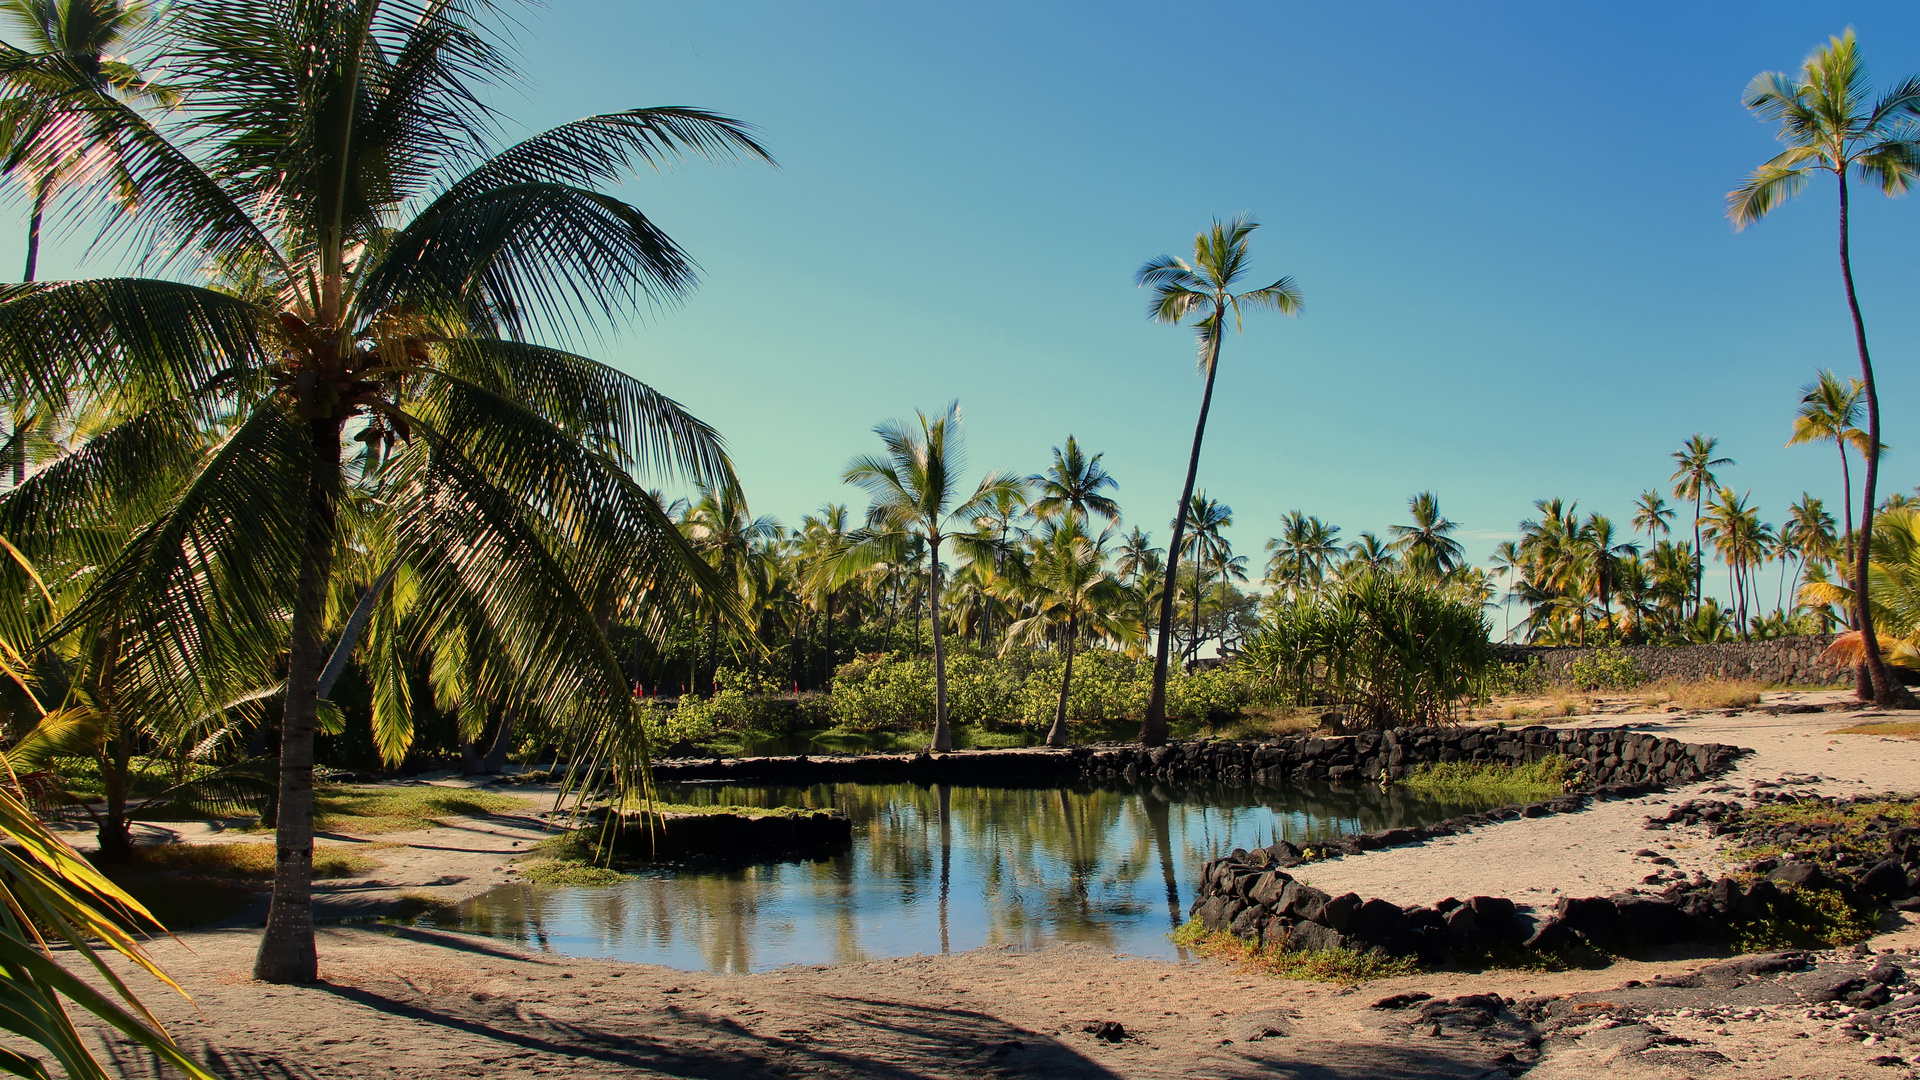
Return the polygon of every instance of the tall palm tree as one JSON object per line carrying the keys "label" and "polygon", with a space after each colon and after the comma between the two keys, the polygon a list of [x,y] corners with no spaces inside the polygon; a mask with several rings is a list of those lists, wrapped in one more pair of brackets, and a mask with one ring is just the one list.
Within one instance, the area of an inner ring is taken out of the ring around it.
{"label": "tall palm tree", "polygon": [[915,426],[889,421],[873,428],[885,446],[885,455],[861,455],[850,461],[842,480],[864,490],[871,499],[867,527],[859,532],[841,560],[842,574],[852,573],[883,559],[897,562],[902,550],[922,541],[927,553],[927,597],[932,628],[936,679],[934,751],[949,752],[953,746],[947,713],[947,681],[941,614],[941,543],[948,538],[964,541],[967,531],[959,526],[982,514],[1002,490],[1018,482],[1000,473],[988,474],[965,496],[959,475],[964,468],[959,404],[954,400],[943,413],[931,418],[917,411]]}
{"label": "tall palm tree", "polygon": [[1753,593],[1750,571],[1760,566],[1772,552],[1774,538],[1772,528],[1760,521],[1758,509],[1749,503],[1750,494],[1737,496],[1729,488],[1721,487],[1707,510],[1705,537],[1712,541],[1728,568],[1736,628],[1743,639],[1748,636],[1750,605]]}
{"label": "tall palm tree", "polygon": [[[388,524],[421,610],[489,621],[518,671],[541,673],[533,693],[607,753],[623,782],[643,782],[644,737],[619,660],[581,592],[587,567],[622,565],[630,591],[659,596],[712,577],[627,469],[720,483],[734,482],[718,435],[652,388],[573,352],[524,340],[536,331],[565,342],[591,320],[683,296],[696,282],[690,260],[638,209],[596,190],[641,166],[692,156],[766,157],[742,124],[691,108],[629,110],[573,121],[495,153],[484,85],[511,74],[497,40],[465,5],[312,4],[290,0],[234,0],[175,10],[164,47],[184,105],[158,120],[90,84],[66,90],[61,105],[87,119],[39,151],[53,163],[97,144],[124,164],[142,199],[123,227],[145,247],[241,271],[254,287],[218,289],[143,277],[0,287],[0,379],[38,391],[53,385],[111,387],[131,419],[96,439],[145,437],[153,454],[218,419],[223,437],[184,477],[170,506],[116,556],[93,593],[67,616],[78,627],[105,611],[139,611],[153,628],[154,655],[129,657],[130,669],[159,679],[180,658],[204,663],[209,621],[289,619],[275,882],[254,975],[269,982],[309,982],[317,974],[311,909],[312,771],[328,595],[334,584],[344,492],[381,462]],[[40,498],[32,479],[8,500]]]}
{"label": "tall palm tree", "polygon": [[1045,473],[1029,477],[1026,482],[1034,487],[1038,494],[1029,507],[1035,517],[1043,519],[1070,516],[1084,522],[1094,514],[1112,523],[1119,521],[1119,505],[1111,497],[1101,494],[1102,488],[1117,488],[1117,483],[1100,464],[1103,453],[1087,456],[1070,434],[1064,448],[1053,448],[1053,461]]}
{"label": "tall palm tree", "polygon": [[1676,512],[1668,506],[1660,495],[1651,489],[1642,492],[1635,504],[1634,514],[1630,522],[1635,530],[1647,532],[1650,543],[1657,543],[1662,537],[1670,534],[1670,526]]}
{"label": "tall palm tree", "polygon": [[1794,423],[1792,436],[1785,445],[1791,446],[1820,441],[1834,441],[1839,452],[1843,479],[1843,513],[1846,537],[1853,536],[1852,496],[1847,449],[1850,444],[1864,457],[1871,446],[1867,433],[1858,428],[1865,385],[1860,379],[1850,379],[1844,382],[1830,370],[1822,370],[1815,382],[1804,387]]}
{"label": "tall palm tree", "polygon": [[1441,512],[1435,496],[1430,492],[1420,492],[1410,498],[1409,509],[1412,516],[1412,524],[1390,526],[1394,547],[1403,554],[1412,569],[1438,578],[1445,577],[1461,565],[1463,554],[1462,546],[1450,535],[1458,528],[1457,523],[1447,520]]}
{"label": "tall palm tree", "polygon": [[1505,540],[1497,544],[1490,560],[1496,571],[1506,579],[1508,591],[1500,598],[1506,623],[1503,640],[1511,640],[1512,631],[1511,620],[1511,604],[1515,596],[1515,581],[1525,569],[1525,559],[1514,540]]}
{"label": "tall palm tree", "polygon": [[829,503],[822,506],[818,513],[804,516],[796,552],[802,564],[802,587],[810,602],[821,610],[825,669],[815,677],[822,680],[831,678],[838,663],[834,635],[837,618],[836,605],[844,586],[834,582],[830,567],[847,545],[851,533],[846,505]]}
{"label": "tall palm tree", "polygon": [[[1779,122],[1778,138],[1787,148],[1755,170],[1727,198],[1727,215],[1737,229],[1744,229],[1802,191],[1815,171],[1833,175],[1838,193],[1838,248],[1844,288],[1852,320],[1867,410],[1866,446],[1876,450],[1881,444],[1880,402],[1851,266],[1849,224],[1849,172],[1890,196],[1903,194],[1920,175],[1920,76],[1907,76],[1876,98],[1850,28],[1807,57],[1797,79],[1781,72],[1765,72],[1752,79],[1743,102],[1761,120]],[[1911,702],[1911,695],[1888,678],[1868,610],[1867,589],[1879,453],[1867,452],[1854,567],[1855,605],[1873,699],[1884,706]]]}
{"label": "tall palm tree", "polygon": [[1140,737],[1145,745],[1159,745],[1167,739],[1165,700],[1171,631],[1186,508],[1193,496],[1200,455],[1229,313],[1238,332],[1244,309],[1273,310],[1285,315],[1296,315],[1304,308],[1301,294],[1291,277],[1283,277],[1265,287],[1236,293],[1232,290],[1248,271],[1248,242],[1257,225],[1246,217],[1237,217],[1226,222],[1216,220],[1195,238],[1193,262],[1166,254],[1147,261],[1136,274],[1136,284],[1154,290],[1149,316],[1159,323],[1178,324],[1193,318],[1205,382],[1183,487],[1177,506],[1160,604],[1153,677]]}
{"label": "tall palm tree", "polygon": [[1067,514],[1036,537],[1032,545],[1027,584],[1031,614],[1010,625],[1006,644],[1037,644],[1057,633],[1063,659],[1063,673],[1055,715],[1046,739],[1047,746],[1065,747],[1067,714],[1076,645],[1084,634],[1117,641],[1134,640],[1140,632],[1126,616],[1126,588],[1107,570],[1105,544],[1110,537],[1110,530],[1092,538],[1086,535],[1081,518]]}
{"label": "tall palm tree", "polygon": [[1704,498],[1719,486],[1713,469],[1735,464],[1732,458],[1715,456],[1718,438],[1697,433],[1670,455],[1678,466],[1669,481],[1673,483],[1672,494],[1676,498],[1693,500],[1694,506],[1694,539],[1693,550],[1701,559],[1694,575],[1693,602],[1697,610],[1700,603],[1704,566],[1702,539],[1702,505]]}

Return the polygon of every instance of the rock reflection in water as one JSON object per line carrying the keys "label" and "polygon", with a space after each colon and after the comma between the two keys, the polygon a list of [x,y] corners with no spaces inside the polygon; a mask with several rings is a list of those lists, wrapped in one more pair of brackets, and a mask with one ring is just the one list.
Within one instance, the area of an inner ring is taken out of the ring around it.
{"label": "rock reflection in water", "polygon": [[1181,922],[1199,863],[1239,847],[1250,849],[1283,838],[1299,843],[1340,833],[1426,823],[1480,807],[1427,801],[1393,792],[1152,785],[1134,789],[1047,789],[843,784],[785,788],[669,784],[661,797],[682,804],[836,808],[854,822],[852,851],[820,862],[654,871],[620,885],[592,888],[501,887],[460,906],[448,925],[571,955],[610,957],[716,971],[762,970],[788,964],[829,963],[994,945],[1031,949],[1062,941],[1091,942],[1119,952],[1164,957],[1179,955],[1166,935]]}

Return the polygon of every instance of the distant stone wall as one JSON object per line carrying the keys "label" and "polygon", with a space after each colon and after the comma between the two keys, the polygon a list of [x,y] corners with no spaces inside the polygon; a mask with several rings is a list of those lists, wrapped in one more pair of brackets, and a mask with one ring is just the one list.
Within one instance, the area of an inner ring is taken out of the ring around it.
{"label": "distant stone wall", "polygon": [[[1819,656],[1835,639],[1830,635],[1808,635],[1762,641],[1676,646],[1625,646],[1620,649],[1634,658],[1647,681],[1698,681],[1711,678],[1751,680],[1765,684],[1850,684],[1853,678],[1849,669],[1819,663]],[[1496,656],[1504,662],[1523,663],[1535,658],[1543,662],[1554,681],[1568,680],[1571,664],[1600,650],[1591,648],[1496,645]]]}

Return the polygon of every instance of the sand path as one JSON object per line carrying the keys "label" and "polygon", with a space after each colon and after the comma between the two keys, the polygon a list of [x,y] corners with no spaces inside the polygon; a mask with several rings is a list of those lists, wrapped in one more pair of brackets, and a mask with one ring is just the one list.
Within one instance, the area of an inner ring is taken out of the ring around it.
{"label": "sand path", "polygon": [[[1691,742],[1724,742],[1753,749],[1728,776],[1647,797],[1599,802],[1582,812],[1499,824],[1458,836],[1312,864],[1301,871],[1315,886],[1336,894],[1348,891],[1410,905],[1481,894],[1504,895],[1537,908],[1551,906],[1560,895],[1605,895],[1648,887],[1642,879],[1662,868],[1634,853],[1648,849],[1673,860],[1675,870],[1717,877],[1724,869],[1716,846],[1700,829],[1645,830],[1645,818],[1672,804],[1696,797],[1738,798],[1761,784],[1826,795],[1920,791],[1920,739],[1863,735],[1832,735],[1833,730],[1882,716],[1875,711],[1773,715],[1748,709],[1737,713],[1635,713],[1585,717],[1559,728],[1631,726],[1638,730]],[[1765,703],[1841,704],[1851,699],[1842,692],[1768,694]]]}

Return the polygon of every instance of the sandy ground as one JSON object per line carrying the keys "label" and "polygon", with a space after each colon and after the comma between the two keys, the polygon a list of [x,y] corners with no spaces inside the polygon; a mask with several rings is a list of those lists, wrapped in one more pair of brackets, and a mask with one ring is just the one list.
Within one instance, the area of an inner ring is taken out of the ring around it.
{"label": "sandy ground", "polygon": [[[732,976],[551,956],[482,938],[360,923],[322,928],[320,985],[268,988],[247,978],[258,931],[247,925],[190,933],[155,949],[196,1002],[147,995],[178,1038],[230,1077],[358,1077],[588,1075],[707,1077],[816,1075],[927,1078],[1006,1076],[1399,1078],[1426,1077],[1653,1078],[1914,1076],[1920,1043],[1848,1030],[1854,1010],[1810,999],[1801,983],[1762,979],[1739,991],[1648,987],[1715,961],[1701,956],[1618,963],[1602,971],[1429,973],[1352,988],[1272,980],[1214,961],[1158,962],[1069,945],[1026,954],[999,949]],[[1425,903],[1446,895],[1592,893],[1630,887],[1654,868],[1631,852],[1654,846],[1688,870],[1714,866],[1705,837],[1640,828],[1654,806],[1711,790],[1774,783],[1835,793],[1920,789],[1920,740],[1826,734],[1852,720],[1832,713],[1773,717],[1750,711],[1737,716],[1676,714],[1594,718],[1685,738],[1737,743],[1757,750],[1732,777],[1653,799],[1604,804],[1578,814],[1501,823],[1470,835],[1313,866],[1315,884]],[[475,820],[451,828],[381,835],[379,881],[341,884],[324,893],[325,913],[349,914],[404,891],[456,898],[511,878],[510,859],[545,827],[530,813]],[[1518,1003],[1551,999],[1564,1021],[1532,1026],[1507,1016],[1490,1026],[1429,1023],[1412,1012],[1370,1008],[1383,996],[1416,992],[1443,999],[1492,992]],[[1920,927],[1892,920],[1872,948],[1897,950],[1920,981]],[[126,1075],[152,1074],[144,1059],[109,1041]],[[1108,1043],[1083,1029],[1116,1020],[1128,1036]],[[1838,695],[1769,696],[1768,701],[1840,699]],[[1810,979],[1850,958],[1832,955]]]}

